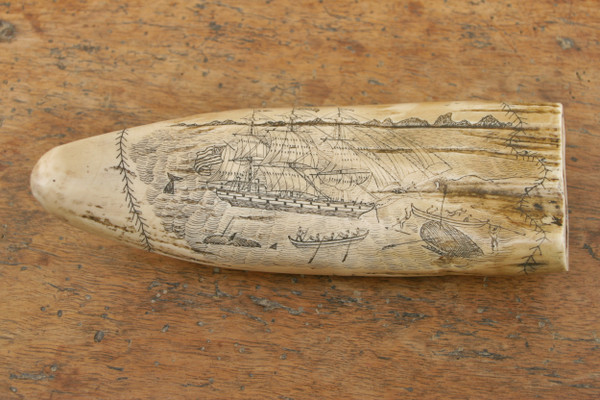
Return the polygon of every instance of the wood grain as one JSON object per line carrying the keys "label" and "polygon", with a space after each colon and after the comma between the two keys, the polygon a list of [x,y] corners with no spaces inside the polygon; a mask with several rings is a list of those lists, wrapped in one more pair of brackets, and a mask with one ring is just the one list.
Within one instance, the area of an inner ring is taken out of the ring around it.
{"label": "wood grain", "polygon": [[[598,159],[600,18],[596,2],[395,2],[248,1],[241,4],[225,1],[186,3],[168,1],[84,2],[69,0],[55,2],[0,2],[0,19],[14,25],[14,31],[0,41],[0,294],[0,398],[441,398],[597,398],[600,394],[599,330],[600,203],[595,183],[600,167]],[[225,271],[166,259],[83,233],[46,214],[30,195],[28,177],[36,159],[55,145],[129,127],[199,113],[241,108],[397,103],[462,99],[519,102],[563,102],[567,137],[566,163],[569,200],[571,270],[568,274],[503,278],[450,277],[405,279],[316,277]]]}

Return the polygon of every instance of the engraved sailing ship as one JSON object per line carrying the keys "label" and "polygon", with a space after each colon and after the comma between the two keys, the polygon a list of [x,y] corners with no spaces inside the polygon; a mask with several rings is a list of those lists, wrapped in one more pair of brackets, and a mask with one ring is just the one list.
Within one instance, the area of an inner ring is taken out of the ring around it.
{"label": "engraved sailing ship", "polygon": [[360,121],[355,117],[346,115],[345,110],[338,108],[337,113],[329,117],[302,119],[294,110],[282,120],[257,121],[255,110],[246,122],[223,121],[214,123],[240,125],[246,128],[234,134],[234,140],[224,145],[213,145],[197,153],[194,168],[196,172],[206,178],[205,189],[211,190],[222,200],[235,207],[251,208],[351,218],[356,218],[375,209],[382,194],[397,193],[402,186],[407,186],[403,180],[405,174],[419,170],[428,177],[433,175],[428,169],[433,163],[444,163],[435,156],[429,155],[412,143],[405,141],[401,149],[394,149],[373,134],[373,130],[385,130],[391,128],[383,123],[376,124],[372,121]]}

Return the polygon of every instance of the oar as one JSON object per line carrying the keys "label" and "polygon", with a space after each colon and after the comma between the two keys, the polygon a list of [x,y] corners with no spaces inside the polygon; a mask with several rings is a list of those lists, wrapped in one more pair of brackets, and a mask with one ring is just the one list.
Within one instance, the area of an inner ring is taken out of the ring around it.
{"label": "oar", "polygon": [[313,255],[310,259],[308,263],[311,264],[314,259],[321,246],[322,242],[323,241],[319,241],[319,244]]}
{"label": "oar", "polygon": [[349,242],[347,246],[347,247],[344,257],[343,256],[342,262],[346,262],[345,261],[348,255],[350,246],[351,246],[352,242]]}

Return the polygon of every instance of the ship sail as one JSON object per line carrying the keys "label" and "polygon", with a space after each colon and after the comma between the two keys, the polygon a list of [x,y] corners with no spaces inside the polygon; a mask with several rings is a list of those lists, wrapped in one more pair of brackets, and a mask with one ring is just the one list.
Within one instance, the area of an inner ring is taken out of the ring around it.
{"label": "ship sail", "polygon": [[323,185],[333,187],[342,191],[346,191],[356,186],[363,184],[371,177],[371,173],[369,171],[353,170],[336,170],[316,173],[317,180]]}
{"label": "ship sail", "polygon": [[253,163],[251,162],[263,160],[266,154],[268,153],[270,145],[266,137],[257,131],[254,118],[254,112],[250,121],[249,130],[247,133],[238,133],[234,135],[237,137],[234,159],[236,161]]}
{"label": "ship sail", "polygon": [[218,183],[223,187],[238,190],[258,190],[257,183],[255,177],[256,163],[261,161],[268,151],[269,145],[265,139],[256,129],[254,123],[254,118],[251,119],[249,132],[235,133],[236,140],[224,146],[221,156],[222,162],[216,171],[211,171],[208,182],[213,183]]}
{"label": "ship sail", "polygon": [[371,176],[371,172],[367,169],[359,169],[355,167],[364,165],[363,156],[351,144],[352,139],[347,138],[341,125],[338,122],[335,126],[334,138],[330,137],[325,141],[326,145],[323,152],[330,162],[323,170],[316,175],[319,181],[324,185],[335,188],[343,192],[345,192],[357,186],[364,184]]}
{"label": "ship sail", "polygon": [[257,136],[253,135],[240,135],[239,139],[237,143],[236,150],[234,156],[234,160],[239,161],[249,161],[247,162],[263,160],[268,151],[268,145],[262,140]]}
{"label": "ship sail", "polygon": [[292,168],[288,166],[260,165],[257,171],[257,178],[259,182],[264,183],[267,189],[272,192],[293,197],[301,197],[312,198],[321,196],[320,190],[313,184],[304,171]]}
{"label": "ship sail", "polygon": [[292,126],[284,130],[276,129],[270,132],[271,137],[269,150],[261,164],[266,165],[284,165],[293,166],[296,168],[313,168],[317,167],[318,161],[318,149],[316,145],[309,135],[301,130]]}

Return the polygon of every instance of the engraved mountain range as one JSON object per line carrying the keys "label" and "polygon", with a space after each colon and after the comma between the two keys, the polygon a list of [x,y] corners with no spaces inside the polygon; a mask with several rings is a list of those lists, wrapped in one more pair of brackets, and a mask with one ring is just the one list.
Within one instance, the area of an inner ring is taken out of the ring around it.
{"label": "engraved mountain range", "polygon": [[491,115],[487,115],[481,119],[481,120],[474,124],[466,120],[458,121],[454,121],[452,118],[452,113],[447,113],[438,117],[433,125],[437,127],[491,127],[498,128],[511,127],[513,123],[507,122],[501,122]]}
{"label": "engraved mountain range", "polygon": [[475,123],[466,120],[458,121],[454,121],[452,118],[452,113],[446,113],[438,117],[432,125],[426,120],[414,117],[395,122],[388,118],[381,121],[373,119],[363,124],[365,125],[372,126],[397,127],[441,127],[446,128],[450,127],[473,128],[505,128],[513,126],[511,122],[502,122],[497,119],[491,114],[486,115],[482,119]]}
{"label": "engraved mountain range", "polygon": [[[444,128],[458,127],[463,128],[509,128],[514,125],[510,122],[502,122],[490,114],[486,115],[477,122],[473,123],[467,120],[454,121],[451,112],[438,116],[433,124],[422,118],[412,117],[398,121],[394,121],[389,117],[383,120],[373,119],[363,122],[357,121],[345,122],[341,122],[342,125],[360,125],[374,127],[386,127],[390,128],[401,127],[421,127]],[[182,123],[177,125],[191,127],[216,126],[235,125],[250,125],[245,121],[236,121],[228,119],[229,120],[217,120],[202,124],[188,123]],[[320,125],[340,124],[340,122],[316,117],[316,118],[305,120],[295,120],[294,124],[303,126]],[[253,123],[254,126],[267,126],[276,127],[287,126],[290,122],[281,120],[267,120]]]}

